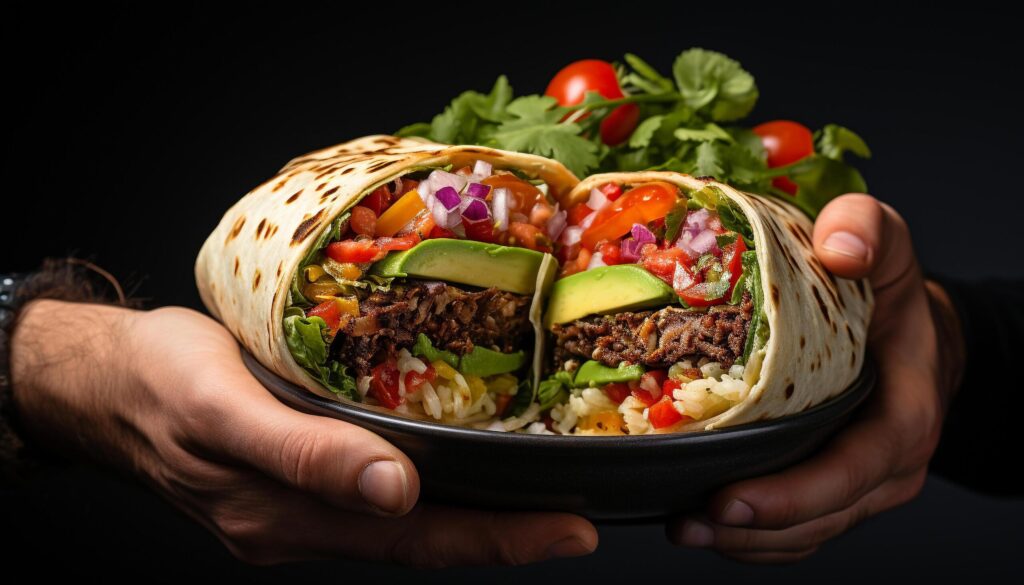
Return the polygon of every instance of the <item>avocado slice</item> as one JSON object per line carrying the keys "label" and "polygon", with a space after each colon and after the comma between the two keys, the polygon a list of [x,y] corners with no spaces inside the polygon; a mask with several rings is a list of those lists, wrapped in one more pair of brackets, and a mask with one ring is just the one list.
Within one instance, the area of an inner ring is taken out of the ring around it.
{"label": "avocado slice", "polygon": [[416,277],[464,284],[488,288],[495,287],[505,291],[521,294],[532,294],[536,287],[536,279],[544,254],[531,250],[468,240],[437,238],[423,241],[409,250],[391,253],[371,267],[370,273],[385,277]]}
{"label": "avocado slice", "polygon": [[550,295],[544,325],[549,329],[556,324],[566,323],[593,314],[608,314],[675,303],[678,297],[671,287],[639,265],[624,264],[595,268],[569,276],[555,282]]}
{"label": "avocado slice", "polygon": [[589,386],[596,387],[611,383],[638,380],[645,372],[645,368],[641,365],[629,365],[624,362],[614,369],[594,360],[589,360],[577,369],[574,381],[574,387],[585,387]]}
{"label": "avocado slice", "polygon": [[484,348],[476,345],[471,352],[462,356],[459,367],[462,374],[485,377],[514,371],[519,369],[528,361],[524,351],[519,351],[507,354]]}

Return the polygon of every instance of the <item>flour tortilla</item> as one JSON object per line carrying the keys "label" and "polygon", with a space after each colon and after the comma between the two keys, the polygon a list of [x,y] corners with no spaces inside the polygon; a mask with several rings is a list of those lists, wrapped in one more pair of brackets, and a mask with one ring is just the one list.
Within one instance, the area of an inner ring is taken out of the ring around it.
{"label": "flour tortilla", "polygon": [[665,181],[676,185],[687,193],[710,185],[716,186],[743,211],[752,228],[761,272],[764,303],[763,307],[770,329],[762,360],[752,355],[747,368],[760,367],[760,376],[745,399],[717,416],[690,424],[682,430],[711,429],[784,416],[804,411],[839,394],[853,382],[863,367],[867,330],[874,300],[867,282],[838,278],[830,274],[815,256],[811,240],[812,222],[796,207],[778,199],[745,193],[723,184],[678,173],[649,171],[632,173],[613,173],[590,176],[559,201],[565,207],[587,200],[591,189],[607,182],[634,185],[654,181]]}
{"label": "flour tortilla", "polygon": [[202,247],[195,266],[196,282],[204,304],[264,366],[286,379],[324,397],[340,400],[295,362],[288,347],[282,326],[283,312],[288,305],[291,280],[302,259],[335,217],[356,204],[360,196],[402,175],[424,167],[463,166],[481,160],[491,163],[495,169],[515,169],[548,182],[551,196],[562,199],[579,180],[561,164],[542,157],[475,146],[452,146],[377,134],[319,150],[292,160],[279,173],[250,192],[229,209]]}

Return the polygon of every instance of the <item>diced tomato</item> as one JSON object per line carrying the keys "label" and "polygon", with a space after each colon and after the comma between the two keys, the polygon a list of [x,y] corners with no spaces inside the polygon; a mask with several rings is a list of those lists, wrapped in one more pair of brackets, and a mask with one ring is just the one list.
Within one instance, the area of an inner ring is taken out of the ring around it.
{"label": "diced tomato", "polygon": [[649,391],[641,387],[633,388],[631,392],[634,397],[648,407],[656,403],[659,398]]}
{"label": "diced tomato", "polygon": [[576,258],[580,250],[580,245],[577,243],[570,246],[561,246],[557,249],[555,254],[560,264],[564,265]]}
{"label": "diced tomato", "polygon": [[388,360],[372,368],[372,375],[370,383],[369,394],[384,406],[390,409],[394,409],[401,404],[405,399],[399,395],[399,387],[398,382],[400,373],[394,360]]}
{"label": "diced tomato", "polygon": [[657,429],[671,426],[681,421],[684,417],[674,408],[672,400],[666,397],[648,408],[648,419],[652,426]]}
{"label": "diced tomato", "polygon": [[681,383],[677,380],[671,379],[666,379],[662,385],[662,396],[674,399],[673,393],[681,387]]}
{"label": "diced tomato", "polygon": [[685,263],[680,261],[676,264],[671,283],[673,289],[679,293],[686,290],[695,284],[703,280],[704,273],[699,273],[695,274],[687,267]]}
{"label": "diced tomato", "polygon": [[373,237],[376,231],[377,215],[371,208],[360,205],[353,208],[351,212],[350,223],[351,229],[357,234]]}
{"label": "diced tomato", "polygon": [[622,264],[620,247],[618,242],[604,242],[598,246],[597,251],[602,254],[602,260],[608,265]]}
{"label": "diced tomato", "polygon": [[405,194],[409,192],[418,189],[419,181],[411,179],[403,178],[401,182],[400,188],[393,194],[392,199],[393,201],[396,200]]}
{"label": "diced tomato", "polygon": [[509,202],[510,210],[528,214],[539,200],[543,200],[543,195],[537,187],[511,174],[497,174],[484,179],[481,183],[495,188],[507,188],[512,196]]}
{"label": "diced tomato", "polygon": [[686,259],[686,254],[679,248],[673,247],[662,250],[657,249],[656,245],[652,244],[645,244],[641,249],[641,253],[640,264],[647,270],[671,285],[673,281],[673,277],[675,273],[676,265]]}
{"label": "diced tomato", "polygon": [[426,382],[433,382],[436,378],[436,371],[431,364],[427,363],[426,365],[426,369],[422,374],[414,371],[407,372],[405,381],[406,391],[407,394],[418,390],[421,385]]}
{"label": "diced tomato", "polygon": [[690,307],[697,307],[710,306],[725,303],[725,294],[716,297],[713,293],[714,288],[717,283],[702,282],[693,285],[681,291],[677,289],[677,293]]}
{"label": "diced tomato", "polygon": [[634,223],[645,224],[663,217],[674,207],[678,197],[678,189],[673,185],[663,182],[652,182],[633,188],[599,212],[590,228],[584,231],[581,240],[583,246],[592,249],[599,241],[618,238],[629,232]]}
{"label": "diced tomato", "polygon": [[350,240],[338,242],[334,242],[328,245],[325,251],[327,256],[338,262],[360,264],[358,263],[374,262],[381,259],[386,255],[386,251],[375,245],[374,240],[366,239],[362,240]]}
{"label": "diced tomato", "polygon": [[307,317],[319,317],[324,320],[328,327],[333,331],[337,331],[339,326],[341,313],[339,305],[335,300],[329,300],[307,310]]}
{"label": "diced tomato", "polygon": [[360,206],[364,206],[374,212],[375,217],[379,217],[391,204],[393,200],[388,185],[383,185],[376,189],[369,195],[360,201]]}
{"label": "diced tomato", "polygon": [[472,167],[467,165],[460,168],[455,171],[454,174],[465,176],[472,174]]}
{"label": "diced tomato", "polygon": [[608,398],[617,404],[621,404],[630,394],[630,389],[628,384],[619,382],[621,383],[612,383],[606,384],[603,388],[604,393],[608,396]]}
{"label": "diced tomato", "polygon": [[551,432],[556,432],[554,427],[555,421],[551,416],[549,411],[544,414],[541,420],[544,424],[546,429]]}
{"label": "diced tomato", "polygon": [[737,234],[736,242],[727,246],[723,251],[723,266],[730,272],[730,286],[725,296],[730,298],[734,287],[742,273],[742,255],[746,250],[745,243],[741,235]]}
{"label": "diced tomato", "polygon": [[544,252],[550,252],[552,248],[552,243],[550,239],[541,229],[534,225],[528,223],[518,222],[512,222],[509,227],[508,232],[516,240],[509,243],[513,245]]}
{"label": "diced tomato", "polygon": [[659,369],[660,370],[650,370],[644,373],[641,378],[640,385],[645,386],[652,385],[661,388],[664,383],[667,379],[667,371]]}
{"label": "diced tomato", "polygon": [[456,234],[452,231],[446,228],[440,227],[435,224],[429,233],[428,239],[441,238],[455,238]]}
{"label": "diced tomato", "polygon": [[530,210],[529,223],[543,230],[546,226],[548,221],[554,214],[554,207],[544,201],[540,201]]}
{"label": "diced tomato", "polygon": [[473,240],[491,243],[495,242],[497,238],[495,233],[494,224],[491,219],[481,219],[483,220],[473,221],[465,220],[462,222],[467,238]]}
{"label": "diced tomato", "polygon": [[593,210],[584,203],[579,203],[570,207],[567,212],[567,224],[574,226],[579,225]]}
{"label": "diced tomato", "polygon": [[499,418],[499,419],[503,417],[508,406],[512,402],[513,395],[505,394],[498,394],[496,397],[496,407],[495,416]]}
{"label": "diced tomato", "polygon": [[610,200],[614,201],[622,195],[622,189],[620,185],[615,183],[607,183],[597,188]]}

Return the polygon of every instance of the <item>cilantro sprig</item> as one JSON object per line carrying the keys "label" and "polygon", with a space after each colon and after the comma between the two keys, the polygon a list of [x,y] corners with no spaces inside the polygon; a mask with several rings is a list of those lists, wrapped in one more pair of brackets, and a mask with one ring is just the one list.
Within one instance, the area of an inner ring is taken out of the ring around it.
{"label": "cilantro sprig", "polygon": [[[429,123],[410,124],[396,132],[401,136],[418,136],[448,144],[477,144],[537,154],[558,160],[579,176],[608,171],[667,170],[712,177],[746,191],[779,196],[793,202],[813,217],[830,200],[843,192],[867,190],[862,175],[844,160],[847,152],[866,159],[871,154],[864,141],[849,129],[831,123],[815,133],[815,153],[788,166],[768,169],[762,140],[748,128],[737,124],[754,109],[759,93],[753,77],[736,61],[718,52],[695,48],[684,51],[674,61],[671,78],[663,75],[641,58],[629,53],[616,68],[625,98],[607,99],[594,92],[587,93],[582,103],[572,107],[559,106],[554,98],[532,94],[516,98],[506,76],[500,76],[489,93],[463,92]],[[602,143],[598,129],[601,121],[617,107],[630,102],[640,105],[640,121],[627,141],[610,147]],[[795,198],[771,186],[772,178],[786,175],[799,187]]]}

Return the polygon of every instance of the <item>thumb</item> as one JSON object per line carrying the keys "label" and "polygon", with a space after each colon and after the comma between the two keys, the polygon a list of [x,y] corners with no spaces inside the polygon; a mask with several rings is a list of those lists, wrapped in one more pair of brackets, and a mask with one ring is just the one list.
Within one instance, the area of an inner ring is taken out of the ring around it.
{"label": "thumb", "polygon": [[270,396],[248,372],[237,372],[244,380],[235,379],[235,395],[242,395],[237,386],[243,383],[253,390],[223,417],[220,446],[225,455],[245,463],[295,489],[312,494],[341,509],[387,516],[404,515],[415,505],[419,492],[419,479],[415,467],[405,454],[381,437],[363,428],[335,419],[301,413],[286,406]]}
{"label": "thumb", "polygon": [[893,208],[866,194],[847,194],[834,199],[821,211],[814,225],[813,238],[815,254],[828,270],[839,276],[847,278],[869,278],[876,291],[898,280],[912,270],[916,263],[909,231],[905,222]]}

